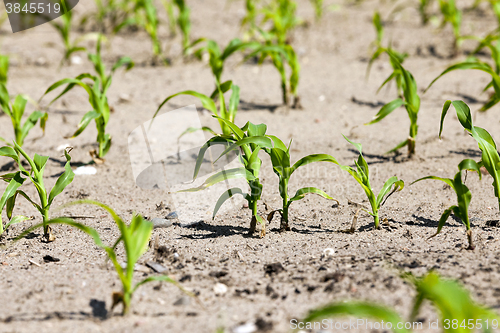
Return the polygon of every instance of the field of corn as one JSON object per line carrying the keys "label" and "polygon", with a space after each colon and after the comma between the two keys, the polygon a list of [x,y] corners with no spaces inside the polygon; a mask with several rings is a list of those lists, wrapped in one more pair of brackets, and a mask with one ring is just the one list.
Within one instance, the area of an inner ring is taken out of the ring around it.
{"label": "field of corn", "polygon": [[[217,333],[288,332],[495,332],[500,324],[500,256],[499,252],[500,160],[495,143],[499,142],[500,60],[500,0],[85,0],[53,22],[13,34],[6,14],[12,4],[0,5],[0,147],[0,214],[0,332],[204,332]],[[141,128],[158,150],[177,151],[176,145],[201,135],[207,144],[170,156],[152,168],[146,180],[137,177],[136,166],[151,164],[147,150],[134,153],[132,133]],[[168,112],[194,104],[202,126],[177,128],[164,120]],[[367,326],[342,325],[360,319],[371,321]],[[202,212],[206,218],[190,218],[190,212]],[[173,164],[181,174],[167,174]],[[184,182],[181,192],[171,186]],[[62,0],[62,12],[69,1]]]}

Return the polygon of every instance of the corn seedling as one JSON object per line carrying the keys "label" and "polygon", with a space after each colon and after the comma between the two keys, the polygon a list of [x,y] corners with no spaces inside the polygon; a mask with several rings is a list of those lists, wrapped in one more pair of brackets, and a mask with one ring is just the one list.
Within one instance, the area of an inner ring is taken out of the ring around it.
{"label": "corn seedling", "polygon": [[[428,299],[440,314],[440,322],[438,326],[446,333],[467,333],[476,332],[476,328],[486,333],[498,328],[498,315],[492,310],[478,304],[472,300],[468,292],[456,281],[441,278],[437,273],[432,271],[420,278],[416,278],[410,275],[406,278],[413,285],[417,292],[409,321],[404,321],[395,310],[389,307],[369,302],[350,301],[335,303],[310,311],[309,315],[303,320],[304,328],[314,328],[314,323],[318,323],[322,318],[343,317],[350,316],[362,318],[370,318],[380,322],[386,322],[387,329],[397,333],[410,333],[411,329],[421,331],[423,324],[415,320],[424,301]],[[411,324],[409,328],[402,324],[402,323]]]}
{"label": "corn seedling", "polygon": [[[210,97],[195,91],[189,90],[180,92],[167,97],[159,106],[154,115],[153,120],[160,110],[168,101],[177,96],[182,95],[189,95],[198,98],[201,102],[203,107],[222,119],[228,120],[230,122],[234,122],[238,110],[239,100],[239,87],[230,81],[227,81],[221,84],[216,83],[216,90]],[[227,136],[231,136],[232,132],[225,122],[219,119],[219,122],[222,133]],[[215,135],[215,131],[207,127],[204,127],[200,129],[189,128],[180,136],[196,130],[203,130]],[[228,105],[226,102],[223,94],[230,90],[232,91]],[[219,107],[218,109],[212,97],[218,97],[219,99]]]}
{"label": "corn seedling", "polygon": [[446,101],[442,112],[439,136],[440,138],[442,133],[444,120],[450,105],[454,106],[459,121],[464,128],[477,142],[482,154],[481,160],[479,163],[480,166],[484,166],[493,179],[494,194],[498,199],[500,209],[500,157],[497,151],[496,145],[490,134],[484,129],[473,125],[471,113],[469,107],[462,101]]}
{"label": "corn seedling", "polygon": [[422,25],[427,25],[428,21],[429,23],[430,16],[428,13],[430,4],[432,3],[432,0],[419,0],[419,5],[418,9],[421,19]]}
{"label": "corn seedling", "polygon": [[474,250],[473,238],[468,213],[468,209],[472,195],[469,189],[462,181],[462,171],[475,171],[479,174],[479,178],[481,178],[480,166],[474,161],[470,159],[464,159],[458,166],[459,171],[458,172],[453,179],[437,177],[438,176],[429,176],[421,178],[413,182],[412,184],[419,181],[428,179],[437,180],[441,180],[451,187],[455,192],[457,196],[457,205],[454,205],[445,210],[439,221],[437,232],[432,237],[438,235],[452,212],[458,218],[459,218],[466,227],[469,245],[468,250]]}
{"label": "corn seedling", "polygon": [[257,20],[259,13],[259,9],[257,8],[258,2],[258,0],[245,0],[245,2],[246,16],[242,19],[241,23],[241,27],[243,27],[248,26],[248,30],[245,33],[246,37],[251,38],[255,36],[256,34],[257,26],[258,28]]}
{"label": "corn seedling", "polygon": [[295,201],[303,199],[306,194],[317,194],[327,199],[338,201],[330,196],[322,190],[315,187],[305,187],[298,190],[293,197],[290,197],[288,193],[288,186],[290,178],[292,175],[298,168],[314,162],[330,162],[339,165],[335,158],[327,154],[314,154],[303,157],[292,165],[290,155],[290,149],[291,141],[288,147],[277,137],[273,137],[274,148],[263,148],[270,155],[274,173],[278,176],[279,182],[279,192],[282,199],[282,208],[271,212],[268,216],[268,221],[271,221],[277,211],[281,216],[280,231],[290,230],[289,221],[289,206]]}
{"label": "corn seedling", "polygon": [[290,43],[290,32],[300,24],[301,24],[301,20],[296,15],[297,2],[291,0],[273,0],[261,9],[264,15],[261,24],[264,25],[268,22],[272,22],[272,28],[267,32],[276,38],[277,44],[281,45]]}
{"label": "corn seedling", "polygon": [[222,51],[216,41],[200,38],[188,47],[191,49],[199,44],[204,43],[205,45],[194,51],[194,55],[200,59],[202,59],[203,54],[206,52],[209,56],[209,64],[216,82],[216,87],[211,96],[213,98],[217,97],[218,91],[217,86],[221,84],[221,78],[224,68],[225,61],[236,52],[249,48],[257,48],[260,44],[253,42],[242,42],[239,38],[232,39]]}
{"label": "corn seedling", "polygon": [[[271,59],[274,66],[279,73],[281,79],[282,97],[284,105],[289,105],[289,93],[294,97],[292,108],[301,108],[300,99],[298,93],[298,89],[300,70],[300,65],[294,49],[291,45],[285,44],[278,44],[272,41],[272,40],[267,33],[261,31],[266,40],[258,46],[252,45],[253,51],[244,58],[246,60],[256,56],[259,58],[258,63],[262,64],[267,57]],[[290,68],[290,75],[288,79],[285,66],[286,62]]]}
{"label": "corn seedling", "polygon": [[398,94],[400,98],[403,94],[403,90],[404,85],[403,80],[403,76],[400,67],[408,56],[408,53],[400,53],[394,50],[390,45],[386,48],[382,46],[382,42],[384,33],[383,25],[382,21],[378,12],[375,12],[373,19],[373,23],[376,33],[376,39],[373,43],[376,47],[375,51],[370,58],[369,63],[367,69],[366,77],[368,78],[374,61],[378,59],[382,54],[386,53],[393,56],[389,56],[389,60],[391,65],[393,69],[393,73],[387,78],[379,88],[377,92],[381,90],[386,84],[392,80],[395,81]]}
{"label": "corn seedling", "polygon": [[[51,104],[75,87],[78,86],[82,87],[89,95],[89,100],[92,110],[85,114],[79,124],[77,129],[71,138],[75,138],[82,133],[92,120],[95,120],[96,127],[98,134],[96,140],[99,146],[98,151],[92,151],[91,156],[98,161],[101,161],[108,151],[111,145],[111,135],[106,133],[106,127],[109,121],[110,113],[110,109],[107,98],[107,91],[111,85],[113,73],[119,68],[124,66],[126,70],[131,69],[134,65],[130,58],[124,56],[115,62],[109,74],[106,74],[106,68],[102,60],[101,53],[101,39],[97,41],[96,54],[88,54],[88,58],[93,63],[97,76],[86,73],[80,75],[74,78],[69,78],[61,80],[53,84],[46,90],[45,95],[61,86],[66,85],[65,89],[56,97],[51,102]],[[90,83],[82,81],[89,79]]]}
{"label": "corn seedling", "polygon": [[410,157],[414,155],[415,151],[415,141],[418,130],[417,120],[420,107],[420,98],[417,91],[417,86],[414,78],[412,74],[402,66],[397,55],[386,49],[385,51],[390,57],[395,70],[384,82],[381,87],[382,87],[393,78],[399,77],[401,79],[400,83],[403,94],[402,98],[398,98],[384,105],[372,121],[371,121],[365,125],[370,125],[378,122],[384,118],[396,109],[402,106],[405,106],[410,122],[410,126],[409,137],[387,153],[394,152],[405,146],[408,146],[408,156]]}
{"label": "corn seedling", "polygon": [[[23,149],[14,141],[14,147],[6,146],[0,148],[0,156],[4,156],[13,159],[17,164],[20,171],[13,173],[3,174],[0,178],[9,183],[0,200],[0,212],[6,207],[7,216],[11,222],[7,223],[6,228],[13,224],[28,219],[22,216],[12,216],[18,194],[22,196],[39,211],[43,218],[44,236],[45,240],[50,242],[55,240],[48,223],[50,219],[49,212],[54,199],[58,195],[73,181],[74,175],[70,165],[71,157],[66,150],[64,154],[66,159],[65,170],[58,178],[54,186],[49,193],[44,184],[43,178],[46,164],[49,158],[48,156],[42,156],[35,154],[33,159],[29,157]],[[23,191],[19,189],[28,178],[35,187],[39,197],[39,204],[32,199]],[[21,162],[21,155],[31,167],[29,171],[24,168]],[[3,223],[0,223],[0,236],[4,230]]]}
{"label": "corn seedling", "polygon": [[115,33],[128,26],[137,26],[144,29],[151,39],[155,61],[163,58],[163,53],[158,34],[159,20],[156,8],[152,0],[134,0],[133,15],[125,20],[114,29]]}
{"label": "corn seedling", "polygon": [[356,162],[355,160],[356,169],[346,165],[340,165],[341,169],[350,173],[357,182],[361,185],[367,196],[371,206],[371,211],[364,209],[367,213],[374,217],[374,221],[375,229],[378,229],[380,221],[379,216],[379,210],[385,203],[390,196],[397,191],[401,191],[404,187],[404,181],[399,179],[395,176],[388,179],[385,183],[377,196],[374,193],[370,183],[369,174],[369,168],[367,163],[362,154],[362,148],[361,144],[353,142],[344,136],[344,138],[356,148],[359,152],[359,156]]}
{"label": "corn seedling", "polygon": [[313,5],[315,12],[315,16],[317,21],[318,21],[322,18],[324,10],[324,7],[323,0],[310,0],[312,5]]}
{"label": "corn seedling", "polygon": [[443,19],[440,27],[444,27],[448,22],[452,27],[455,39],[454,46],[457,50],[461,42],[461,34],[460,29],[461,31],[462,14],[455,4],[455,0],[439,0],[440,11],[443,16]]}
{"label": "corn seedling", "polygon": [[[120,232],[120,236],[112,246],[105,245],[102,240],[98,232],[94,229],[85,225],[76,222],[69,218],[60,217],[48,221],[46,225],[57,224],[62,224],[71,226],[84,232],[93,238],[96,245],[105,250],[108,257],[112,262],[122,284],[122,291],[113,293],[112,296],[113,301],[111,310],[120,303],[122,304],[122,315],[127,315],[129,312],[132,298],[137,288],[149,282],[158,281],[162,281],[172,283],[185,293],[191,296],[194,296],[182,288],[178,282],[166,275],[150,276],[133,285],[133,279],[134,267],[142,255],[147,251],[153,228],[153,224],[149,221],[145,220],[142,216],[135,214],[128,225],[117,215],[115,211],[108,206],[96,201],[90,200],[79,200],[64,206],[79,204],[90,204],[98,206],[105,210],[111,215],[117,226]],[[118,260],[118,256],[115,250],[121,241],[125,249],[126,261],[124,268]],[[42,225],[37,225],[24,232],[19,238],[23,236]]]}
{"label": "corn seedling", "polygon": [[[23,95],[17,95],[13,101],[11,101],[7,87],[8,72],[9,66],[9,58],[6,56],[0,55],[0,107],[2,111],[10,117],[14,132],[16,142],[19,146],[23,146],[25,138],[26,138],[32,128],[36,125],[39,120],[40,124],[40,128],[45,132],[45,127],[48,116],[46,112],[36,111],[32,112],[23,124],[22,121],[28,99],[28,97]],[[7,143],[5,139],[0,137],[1,140]]]}
{"label": "corn seedling", "polygon": [[83,40],[89,38],[89,35],[85,35],[81,37],[71,40],[72,16],[73,11],[69,10],[65,14],[61,16],[61,23],[55,20],[51,22],[52,26],[59,32],[65,48],[63,57],[60,63],[60,67],[65,63],[69,63],[72,55],[77,52],[86,51],[85,47],[79,45]]}
{"label": "corn seedling", "polygon": [[437,77],[432,81],[426,89],[427,90],[440,78],[446,74],[455,70],[461,70],[472,69],[484,71],[490,75],[492,79],[485,87],[482,91],[486,91],[493,86],[494,92],[489,99],[479,110],[482,112],[488,110],[500,101],[500,54],[500,35],[497,33],[493,33],[482,39],[471,37],[471,38],[479,40],[479,44],[471,54],[476,54],[486,47],[490,50],[492,59],[494,62],[494,69],[490,64],[481,61],[475,57],[471,56],[465,61],[451,66],[446,69]]}
{"label": "corn seedling", "polygon": [[190,46],[190,34],[191,28],[190,13],[190,9],[186,4],[185,0],[173,0],[174,4],[178,9],[178,16],[176,21],[182,35],[182,44],[185,55],[188,55],[190,51],[189,44]]}
{"label": "corn seedling", "polygon": [[224,170],[210,177],[199,187],[182,191],[183,192],[192,192],[202,190],[217,183],[230,179],[243,178],[247,181],[250,189],[249,193],[244,193],[242,189],[238,188],[232,188],[224,192],[218,200],[214,208],[213,219],[225,201],[237,194],[241,195],[247,200],[249,209],[253,212],[249,232],[249,234],[253,234],[256,228],[257,221],[262,225],[261,234],[262,238],[265,234],[265,221],[258,215],[257,208],[257,204],[261,197],[262,191],[262,186],[259,179],[259,174],[262,162],[258,155],[261,150],[267,148],[271,148],[273,141],[279,143],[275,137],[266,135],[267,126],[264,124],[255,125],[249,122],[245,124],[242,128],[237,127],[234,123],[220,117],[215,116],[220,122],[224,122],[231,131],[233,135],[217,135],[208,140],[200,149],[197,159],[193,179],[196,179],[207,149],[213,145],[222,144],[228,146],[219,158],[236,149],[241,149],[241,153],[239,159],[243,167]]}

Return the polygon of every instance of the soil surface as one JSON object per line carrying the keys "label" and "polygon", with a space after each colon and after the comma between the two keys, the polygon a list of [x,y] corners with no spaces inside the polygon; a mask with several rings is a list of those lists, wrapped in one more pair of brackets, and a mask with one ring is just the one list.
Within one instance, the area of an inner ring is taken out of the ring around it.
{"label": "soil surface", "polygon": [[[370,20],[377,7],[385,20],[395,5],[391,2],[365,1],[358,5],[335,1],[320,22],[315,22],[313,9],[306,0],[299,1],[299,14],[308,24],[293,32],[293,42],[301,62],[300,93],[303,110],[289,110],[281,105],[279,77],[271,64],[243,63],[238,55],[230,59],[222,79],[231,79],[241,87],[241,105],[236,121],[241,127],[247,121],[267,124],[269,133],[292,141],[292,161],[311,153],[329,153],[342,164],[352,165],[358,154],[341,134],[361,143],[370,167],[372,185],[377,192],[389,177],[396,176],[406,181],[404,190],[391,196],[380,212],[389,223],[376,231],[371,216],[360,213],[355,234],[346,233],[359,204],[368,205],[364,192],[349,174],[330,163],[316,163],[300,169],[292,176],[289,193],[305,186],[318,186],[339,200],[340,204],[312,195],[291,205],[291,231],[280,233],[278,218],[266,225],[266,237],[247,236],[251,212],[241,204],[221,212],[214,219],[184,221],[184,214],[169,227],[154,229],[153,237],[165,251],[158,257],[151,248],[138,262],[158,261],[187,289],[197,294],[198,302],[184,296],[174,285],[153,283],[142,286],[134,295],[131,314],[123,319],[119,306],[110,313],[112,291],[120,290],[120,282],[105,254],[87,235],[65,226],[55,226],[56,242],[44,243],[39,229],[11,246],[10,241],[28,227],[41,221],[37,212],[25,199],[18,199],[15,215],[35,216],[34,220],[11,226],[2,241],[10,245],[0,251],[0,332],[215,332],[219,328],[232,331],[290,332],[290,320],[303,318],[309,310],[334,301],[350,299],[369,300],[395,308],[405,319],[409,317],[415,291],[399,277],[404,270],[420,276],[432,268],[444,276],[457,279],[467,287],[476,301],[496,309],[500,299],[499,213],[490,175],[469,174],[466,182],[473,195],[470,210],[476,249],[468,252],[464,225],[450,217],[440,235],[432,238],[443,210],[456,203],[455,193],[440,181],[425,181],[409,186],[413,180],[429,175],[453,178],[463,158],[481,159],[476,142],[463,131],[452,109],[445,122],[442,140],[437,137],[442,106],[447,99],[464,99],[475,112],[489,97],[481,92],[489,76],[479,71],[457,71],[443,77],[424,95],[423,90],[446,66],[466,58],[466,53],[474,48],[474,42],[466,42],[456,57],[452,54],[453,35],[450,27],[422,26],[417,11],[411,7],[398,13],[386,25],[385,44],[391,40],[395,48],[410,55],[403,65],[414,74],[422,98],[415,158],[407,159],[404,149],[400,155],[383,154],[408,136],[409,120],[403,107],[375,125],[365,126],[384,104],[398,96],[393,85],[377,94],[377,88],[392,71],[387,58],[376,61],[367,81],[366,70],[375,33]],[[96,199],[111,206],[127,221],[135,211],[150,218],[164,218],[178,208],[168,189],[146,190],[136,185],[129,155],[128,136],[137,127],[151,119],[160,102],[169,95],[189,88],[209,95],[215,85],[207,62],[181,60],[180,36],[172,37],[164,26],[159,33],[172,63],[171,67],[151,66],[151,46],[146,34],[138,32],[116,35],[102,52],[108,66],[120,56],[132,56],[137,66],[127,73],[117,70],[108,97],[114,109],[108,128],[114,142],[104,164],[95,165],[96,175],[79,175],[54,202],[52,216],[69,215],[96,229],[109,245],[119,236],[112,218],[102,210],[82,205],[56,210],[57,206],[78,199]],[[11,94],[26,93],[37,101],[54,81],[94,70],[81,53],[82,64],[58,67],[62,56],[60,36],[48,24],[13,35],[6,21],[1,28],[1,53],[12,56],[8,87]],[[32,141],[43,133],[38,128],[32,131],[25,145],[26,152],[51,156],[45,171],[47,187],[52,187],[63,168],[61,145],[71,144],[73,167],[91,162],[88,151],[95,148],[96,130],[92,123],[80,137],[68,140],[84,113],[90,109],[84,90],[76,89],[50,106],[45,137]],[[245,11],[243,1],[191,1],[193,38],[209,37],[224,45],[231,39],[242,35],[238,28]],[[258,211],[263,216],[281,205],[276,179],[267,156],[262,155],[264,192]],[[463,34],[484,35],[496,27],[496,18],[486,10],[464,14]],[[164,105],[162,113],[196,103],[202,125],[218,126],[195,98],[179,97]],[[499,143],[498,106],[485,113],[475,113],[475,124],[487,129]],[[0,137],[13,138],[10,120],[4,115],[0,116]],[[418,317],[426,325],[437,318],[436,312],[427,305]],[[177,169],[191,175],[192,156],[184,153]],[[76,6],[77,17],[95,10],[91,1]],[[200,208],[200,195],[182,197],[193,210]],[[135,281],[156,273],[141,266]],[[0,159],[3,172],[15,169],[7,159]],[[45,107],[56,94],[52,93],[41,100]],[[36,195],[33,185],[26,185],[26,193]],[[45,262],[44,256],[58,258],[57,262]],[[209,217],[215,201],[206,204]],[[7,184],[0,184],[2,193]],[[117,250],[124,261],[122,249]]]}

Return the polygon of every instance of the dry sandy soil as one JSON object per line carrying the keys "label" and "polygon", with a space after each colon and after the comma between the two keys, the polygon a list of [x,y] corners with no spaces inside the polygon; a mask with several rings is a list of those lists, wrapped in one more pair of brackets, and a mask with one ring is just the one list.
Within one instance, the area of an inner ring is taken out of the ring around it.
{"label": "dry sandy soil", "polygon": [[[313,22],[313,11],[307,1],[299,1],[299,15],[312,24],[295,30],[293,42],[300,56],[301,69],[300,93],[304,110],[288,110],[280,106],[281,96],[278,75],[270,65],[239,64],[239,58],[231,59],[223,77],[234,80],[241,88],[241,103],[237,124],[266,122],[269,132],[286,140],[293,138],[292,160],[313,153],[330,153],[343,164],[351,164],[358,154],[341,136],[341,132],[362,145],[372,173],[372,185],[377,191],[387,178],[395,175],[407,182],[404,190],[392,196],[381,211],[382,218],[387,218],[390,226],[375,231],[370,216],[360,217],[356,234],[339,232],[349,227],[356,208],[347,202],[367,203],[361,188],[349,175],[333,165],[320,163],[300,170],[291,178],[290,193],[303,186],[320,186],[339,200],[340,205],[313,195],[291,205],[292,232],[278,233],[278,220],[268,225],[266,238],[247,237],[250,215],[248,209],[239,208],[187,226],[177,223],[168,228],[155,229],[153,236],[179,257],[167,256],[163,263],[169,274],[198,295],[201,305],[186,298],[172,285],[154,283],[141,287],[134,296],[131,315],[122,319],[117,308],[110,314],[111,292],[120,288],[120,281],[103,253],[88,236],[67,227],[56,227],[56,242],[42,243],[40,232],[0,250],[0,332],[214,332],[221,327],[228,333],[245,323],[254,323],[260,331],[289,332],[291,319],[304,317],[309,310],[332,301],[351,299],[371,300],[395,308],[404,318],[408,318],[415,290],[398,276],[405,270],[421,276],[431,268],[466,285],[475,300],[496,309],[500,299],[498,208],[489,176],[468,175],[467,183],[473,194],[470,211],[477,250],[467,251],[464,225],[450,218],[440,235],[429,240],[444,209],[455,203],[455,194],[436,180],[409,185],[415,179],[429,175],[453,177],[462,158],[481,159],[476,142],[464,133],[452,111],[446,121],[443,139],[438,139],[440,110],[446,99],[465,99],[474,111],[488,98],[480,92],[489,79],[485,74],[473,71],[456,72],[443,78],[422,97],[416,158],[409,160],[404,155],[383,155],[407,136],[409,122],[403,108],[376,125],[364,126],[381,106],[396,96],[394,87],[376,94],[377,87],[392,71],[386,59],[375,64],[368,80],[364,80],[370,44],[375,37],[370,18],[378,6],[385,18],[393,7],[393,2],[366,1],[360,5],[341,3],[336,11],[327,11],[321,22]],[[143,190],[134,184],[126,137],[138,126],[151,118],[163,97],[188,88],[209,94],[214,82],[206,62],[183,62],[180,58],[179,37],[170,38],[165,28],[160,32],[173,64],[169,67],[150,66],[150,43],[143,32],[115,36],[103,54],[108,65],[119,56],[130,55],[138,65],[128,73],[117,72],[108,97],[114,108],[109,127],[114,142],[104,164],[97,166],[96,176],[78,176],[56,200],[54,207],[79,198],[97,199],[115,208],[123,218],[129,219],[135,211],[150,218],[164,217],[175,209],[166,190]],[[11,55],[9,87],[12,94],[25,93],[38,100],[54,81],[93,70],[83,55],[83,64],[59,67],[61,41],[50,24],[13,35],[6,21],[1,30],[1,53]],[[405,62],[422,91],[446,66],[466,57],[464,52],[451,59],[452,34],[449,27],[438,31],[433,25],[422,27],[416,10],[410,8],[395,16],[394,21],[386,26],[386,41],[392,38],[394,47],[411,55]],[[24,148],[32,155],[36,153],[52,156],[45,173],[50,187],[62,170],[60,144],[71,143],[74,165],[91,161],[87,152],[94,147],[96,132],[92,124],[79,138],[69,141],[63,137],[72,133],[89,104],[83,90],[75,90],[50,107],[46,136],[36,141],[28,140]],[[204,0],[191,2],[194,38],[205,36],[224,44],[239,34],[237,27],[244,13],[243,1]],[[88,206],[78,206],[51,213],[89,216],[79,221],[97,229],[109,244],[118,236],[113,220],[102,211]],[[259,210],[262,215],[280,206],[276,177],[269,167],[269,160],[264,155],[263,198]],[[464,16],[464,33],[483,34],[497,26],[492,14],[472,12]],[[485,113],[477,113],[474,120],[499,140],[498,106]],[[13,226],[3,240],[6,244],[30,225],[41,221],[37,216],[33,221]],[[164,106],[167,112],[199,101],[184,96]],[[0,136],[13,137],[8,117],[0,116]],[[38,216],[29,204],[20,198],[16,214]],[[427,305],[419,317],[425,323],[436,319],[436,313]],[[93,4],[81,2],[75,10],[78,15],[93,10]],[[280,263],[285,270],[266,273],[266,264]],[[223,283],[229,288],[224,295],[215,295],[214,285]],[[142,264],[155,258],[152,248],[139,260]],[[199,113],[203,123],[213,124],[208,113]],[[331,257],[322,256],[325,248],[335,249]],[[46,255],[61,259],[57,262],[43,262]],[[2,158],[0,164],[4,171],[12,167]],[[473,49],[473,43],[464,43],[463,52]],[[39,128],[30,134],[30,139],[41,134]],[[137,272],[138,279],[153,272]],[[42,104],[47,105],[52,95],[44,98]],[[27,192],[34,194],[34,187],[27,186]]]}

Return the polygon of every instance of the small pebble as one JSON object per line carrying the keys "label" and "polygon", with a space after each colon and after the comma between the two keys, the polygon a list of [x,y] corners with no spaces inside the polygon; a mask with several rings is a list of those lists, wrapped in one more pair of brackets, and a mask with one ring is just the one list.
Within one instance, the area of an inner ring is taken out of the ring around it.
{"label": "small pebble", "polygon": [[250,322],[236,327],[231,331],[234,333],[252,333],[257,331],[257,328],[255,324]]}
{"label": "small pebble", "polygon": [[170,213],[165,217],[168,219],[177,219],[178,217],[178,215],[176,211],[174,211]]}
{"label": "small pebble", "polygon": [[226,285],[221,283],[216,283],[213,289],[216,295],[221,295],[225,294],[228,290],[227,286]]}
{"label": "small pebble", "polygon": [[328,257],[329,256],[330,256],[334,255],[335,251],[335,250],[331,248],[327,248],[323,250],[323,254]]}
{"label": "small pebble", "polygon": [[161,218],[154,218],[150,221],[153,223],[153,227],[156,228],[166,228],[172,226],[172,221],[170,220],[165,219]]}
{"label": "small pebble", "polygon": [[95,167],[87,166],[79,166],[74,172],[75,175],[94,175],[98,172],[97,171]]}
{"label": "small pebble", "polygon": [[186,296],[182,296],[172,305],[177,306],[189,305],[191,302],[191,301],[190,297]]}

